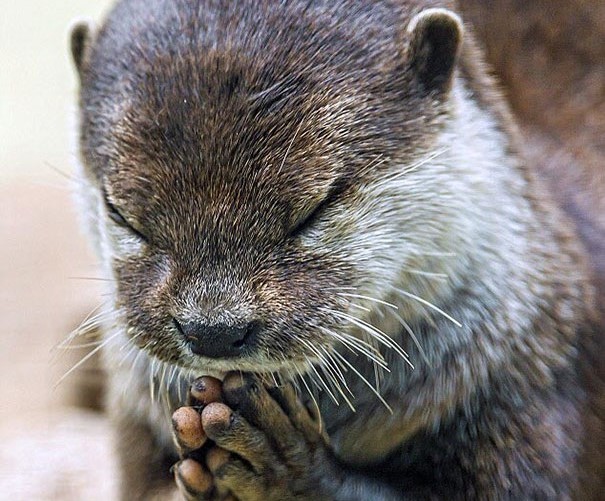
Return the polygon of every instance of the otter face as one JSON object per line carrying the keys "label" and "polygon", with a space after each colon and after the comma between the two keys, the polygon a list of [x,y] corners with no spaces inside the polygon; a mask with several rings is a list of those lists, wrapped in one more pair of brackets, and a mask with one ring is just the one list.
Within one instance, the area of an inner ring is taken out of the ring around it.
{"label": "otter face", "polygon": [[[459,43],[460,23],[452,14],[442,14],[412,20],[407,56],[395,49],[388,60],[373,58],[361,37],[350,46],[351,57],[339,62],[334,56],[343,40],[321,41],[321,52],[312,43],[302,46],[297,57],[292,39],[282,54],[278,41],[272,51],[254,50],[236,46],[241,33],[233,33],[226,46],[195,37],[184,44],[180,38],[170,50],[154,44],[152,29],[144,26],[138,30],[124,27],[112,17],[84,57],[84,30],[79,26],[73,48],[82,81],[82,150],[87,179],[96,198],[94,210],[102,257],[114,278],[115,306],[131,343],[160,360],[184,368],[222,371],[238,369],[259,372],[302,367],[327,356],[338,342],[363,354],[374,349],[350,334],[362,325],[348,311],[372,290],[372,300],[384,300],[413,247],[415,224],[405,213],[410,203],[395,181],[430,155],[446,113],[448,90]],[[166,26],[166,31],[187,33],[187,27]],[[408,224],[409,240],[401,239],[401,228]],[[147,45],[133,40],[135,31]]]}
{"label": "otter face", "polygon": [[104,222],[112,251],[117,301],[136,344],[158,358],[186,367],[201,366],[224,370],[237,368],[251,370],[276,368],[285,361],[302,362],[310,355],[305,344],[316,345],[334,325],[328,310],[343,308],[344,298],[335,293],[350,285],[354,271],[341,250],[308,246],[304,242],[315,217],[321,218],[330,198],[347,189],[346,179],[327,151],[310,151],[322,145],[318,137],[311,137],[312,129],[298,125],[286,131],[278,116],[244,118],[255,126],[227,122],[240,120],[238,111],[229,112],[228,100],[217,105],[216,116],[206,123],[210,96],[176,96],[160,109],[151,109],[143,102],[136,102],[125,112],[113,141],[119,161],[104,173]]}

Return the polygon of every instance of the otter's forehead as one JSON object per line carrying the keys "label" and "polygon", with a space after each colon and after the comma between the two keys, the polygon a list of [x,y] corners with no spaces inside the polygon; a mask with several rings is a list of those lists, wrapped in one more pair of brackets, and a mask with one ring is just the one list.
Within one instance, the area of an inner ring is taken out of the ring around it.
{"label": "otter's forehead", "polygon": [[[354,154],[354,148],[387,153],[420,128],[401,126],[418,119],[420,103],[403,64],[406,47],[405,27],[415,8],[412,3],[370,2],[363,0],[339,0],[324,2],[220,1],[202,8],[199,2],[179,2],[178,10],[173,4],[174,0],[131,0],[119,2],[98,34],[83,79],[84,138],[88,147],[95,147],[114,131],[138,136],[138,128],[156,124],[161,117],[165,132],[178,136],[185,132],[199,133],[206,146],[219,145],[212,151],[229,153],[239,145],[239,152],[279,154],[288,138],[301,125],[316,151],[318,138],[342,143]],[[113,143],[102,146],[105,151],[111,150]]]}
{"label": "otter's forehead", "polygon": [[431,136],[432,107],[427,108],[402,67],[402,30],[409,12],[381,3],[350,2],[361,9],[341,9],[338,2],[309,4],[309,10],[296,3],[261,3],[263,15],[253,19],[245,15],[252,7],[235,1],[209,16],[196,9],[187,16],[173,17],[166,2],[152,2],[150,13],[140,16],[148,7],[142,2],[123,2],[118,5],[99,34],[84,77],[83,98],[83,145],[93,171],[138,220],[163,228],[181,226],[186,216],[189,229],[219,221],[237,231],[250,226],[266,232],[284,231],[337,187],[340,192],[348,185],[359,185],[364,175],[377,175],[366,168],[378,159],[397,155],[401,162]]}
{"label": "otter's forehead", "polygon": [[110,131],[113,159],[105,171],[106,190],[129,207],[139,221],[165,228],[183,228],[186,220],[188,228],[216,226],[220,231],[244,234],[254,228],[254,239],[263,234],[270,239],[281,236],[337,186],[339,190],[354,182],[356,163],[364,161],[351,154],[352,145],[344,149],[341,128],[348,126],[347,100],[355,97],[328,92],[303,79],[286,87],[268,78],[249,61],[219,54],[212,58],[174,61],[168,57],[159,58],[136,83]]}

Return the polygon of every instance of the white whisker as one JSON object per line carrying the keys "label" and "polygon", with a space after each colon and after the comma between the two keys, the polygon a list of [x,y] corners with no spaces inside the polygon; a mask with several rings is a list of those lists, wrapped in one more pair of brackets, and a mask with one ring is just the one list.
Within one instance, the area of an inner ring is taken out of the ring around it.
{"label": "white whisker", "polygon": [[121,332],[118,331],[113,334],[102,342],[101,344],[91,351],[81,359],[65,373],[63,375],[55,384],[55,388],[71,374],[91,358],[112,340]]}
{"label": "white whisker", "polygon": [[343,343],[344,346],[355,354],[362,354],[374,363],[379,365],[384,370],[389,371],[388,365],[379,351],[373,346],[363,340],[344,332],[338,333],[323,327],[322,330],[332,337]]}
{"label": "white whisker", "polygon": [[352,411],[356,413],[356,409],[342,388],[343,385],[352,398],[355,398],[347,383],[340,367],[335,363],[334,358],[326,348],[322,346],[321,349],[326,353],[326,369],[332,373],[331,378],[334,385]]}
{"label": "white whisker", "polygon": [[422,298],[414,294],[408,292],[399,288],[393,288],[398,292],[405,296],[415,300],[428,307],[440,314],[453,323],[458,327],[462,327],[462,324],[456,320],[437,306]]}
{"label": "white whisker", "polygon": [[423,349],[419,341],[411,328],[407,322],[396,312],[391,312],[399,322],[410,336],[418,349],[422,357],[428,366],[431,366],[430,362]]}
{"label": "white whisker", "polygon": [[407,353],[391,338],[374,326],[365,321],[351,316],[351,315],[341,312],[333,311],[333,314],[352,323],[364,331],[386,347],[393,349],[395,351],[413,368],[412,364]]}
{"label": "white whisker", "polygon": [[334,355],[338,357],[347,367],[357,375],[376,396],[391,413],[394,411],[392,409],[380,394],[358,370],[344,357],[336,351],[334,351]]}
{"label": "white whisker", "polygon": [[[312,392],[307,383],[304,377],[296,366],[295,369],[298,374],[301,381],[305,387],[314,404],[316,411],[317,415],[321,417],[320,407],[315,396],[314,392]],[[323,420],[319,418],[319,433],[321,434],[323,431]]]}
{"label": "white whisker", "polygon": [[363,299],[378,303],[379,304],[387,306],[396,310],[399,308],[395,305],[386,301],[359,294],[348,293],[344,293],[340,292],[342,293],[338,293],[338,295],[348,297],[352,297],[360,299]]}

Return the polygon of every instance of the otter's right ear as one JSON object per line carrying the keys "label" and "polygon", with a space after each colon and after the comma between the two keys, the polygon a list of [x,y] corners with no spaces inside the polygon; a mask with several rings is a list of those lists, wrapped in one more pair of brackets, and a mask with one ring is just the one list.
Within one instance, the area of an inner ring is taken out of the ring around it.
{"label": "otter's right ear", "polygon": [[87,21],[77,21],[72,26],[70,34],[70,47],[74,63],[80,77],[81,77],[83,68],[86,62],[92,41],[93,26],[91,22]]}
{"label": "otter's right ear", "polygon": [[459,16],[451,11],[441,8],[429,8],[413,17],[408,26],[408,35],[410,39],[408,54],[410,67],[420,85],[427,93],[433,91],[447,91],[451,84],[452,77],[457,60],[463,36],[463,23]]}

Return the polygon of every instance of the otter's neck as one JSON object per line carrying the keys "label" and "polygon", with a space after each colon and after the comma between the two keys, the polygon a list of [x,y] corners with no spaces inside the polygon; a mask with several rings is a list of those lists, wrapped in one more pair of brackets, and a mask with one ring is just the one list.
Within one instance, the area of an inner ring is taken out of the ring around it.
{"label": "otter's neck", "polygon": [[[408,233],[421,234],[424,246],[403,256],[401,269],[385,299],[397,306],[397,315],[387,315],[385,308],[371,316],[370,321],[390,335],[397,335],[405,322],[409,325],[446,319],[454,329],[473,323],[474,311],[453,313],[462,288],[484,300],[483,308],[513,312],[511,329],[524,330],[535,309],[535,299],[528,289],[527,271],[539,268],[529,242],[538,237],[539,225],[530,203],[533,188],[525,177],[519,160],[512,152],[510,137],[491,111],[480,106],[465,89],[462,82],[456,81],[451,96],[451,114],[430,155],[434,158],[412,172],[405,181],[406,186],[398,187],[414,217],[402,223],[401,231],[404,238]],[[418,200],[409,200],[411,193],[421,191]]]}

